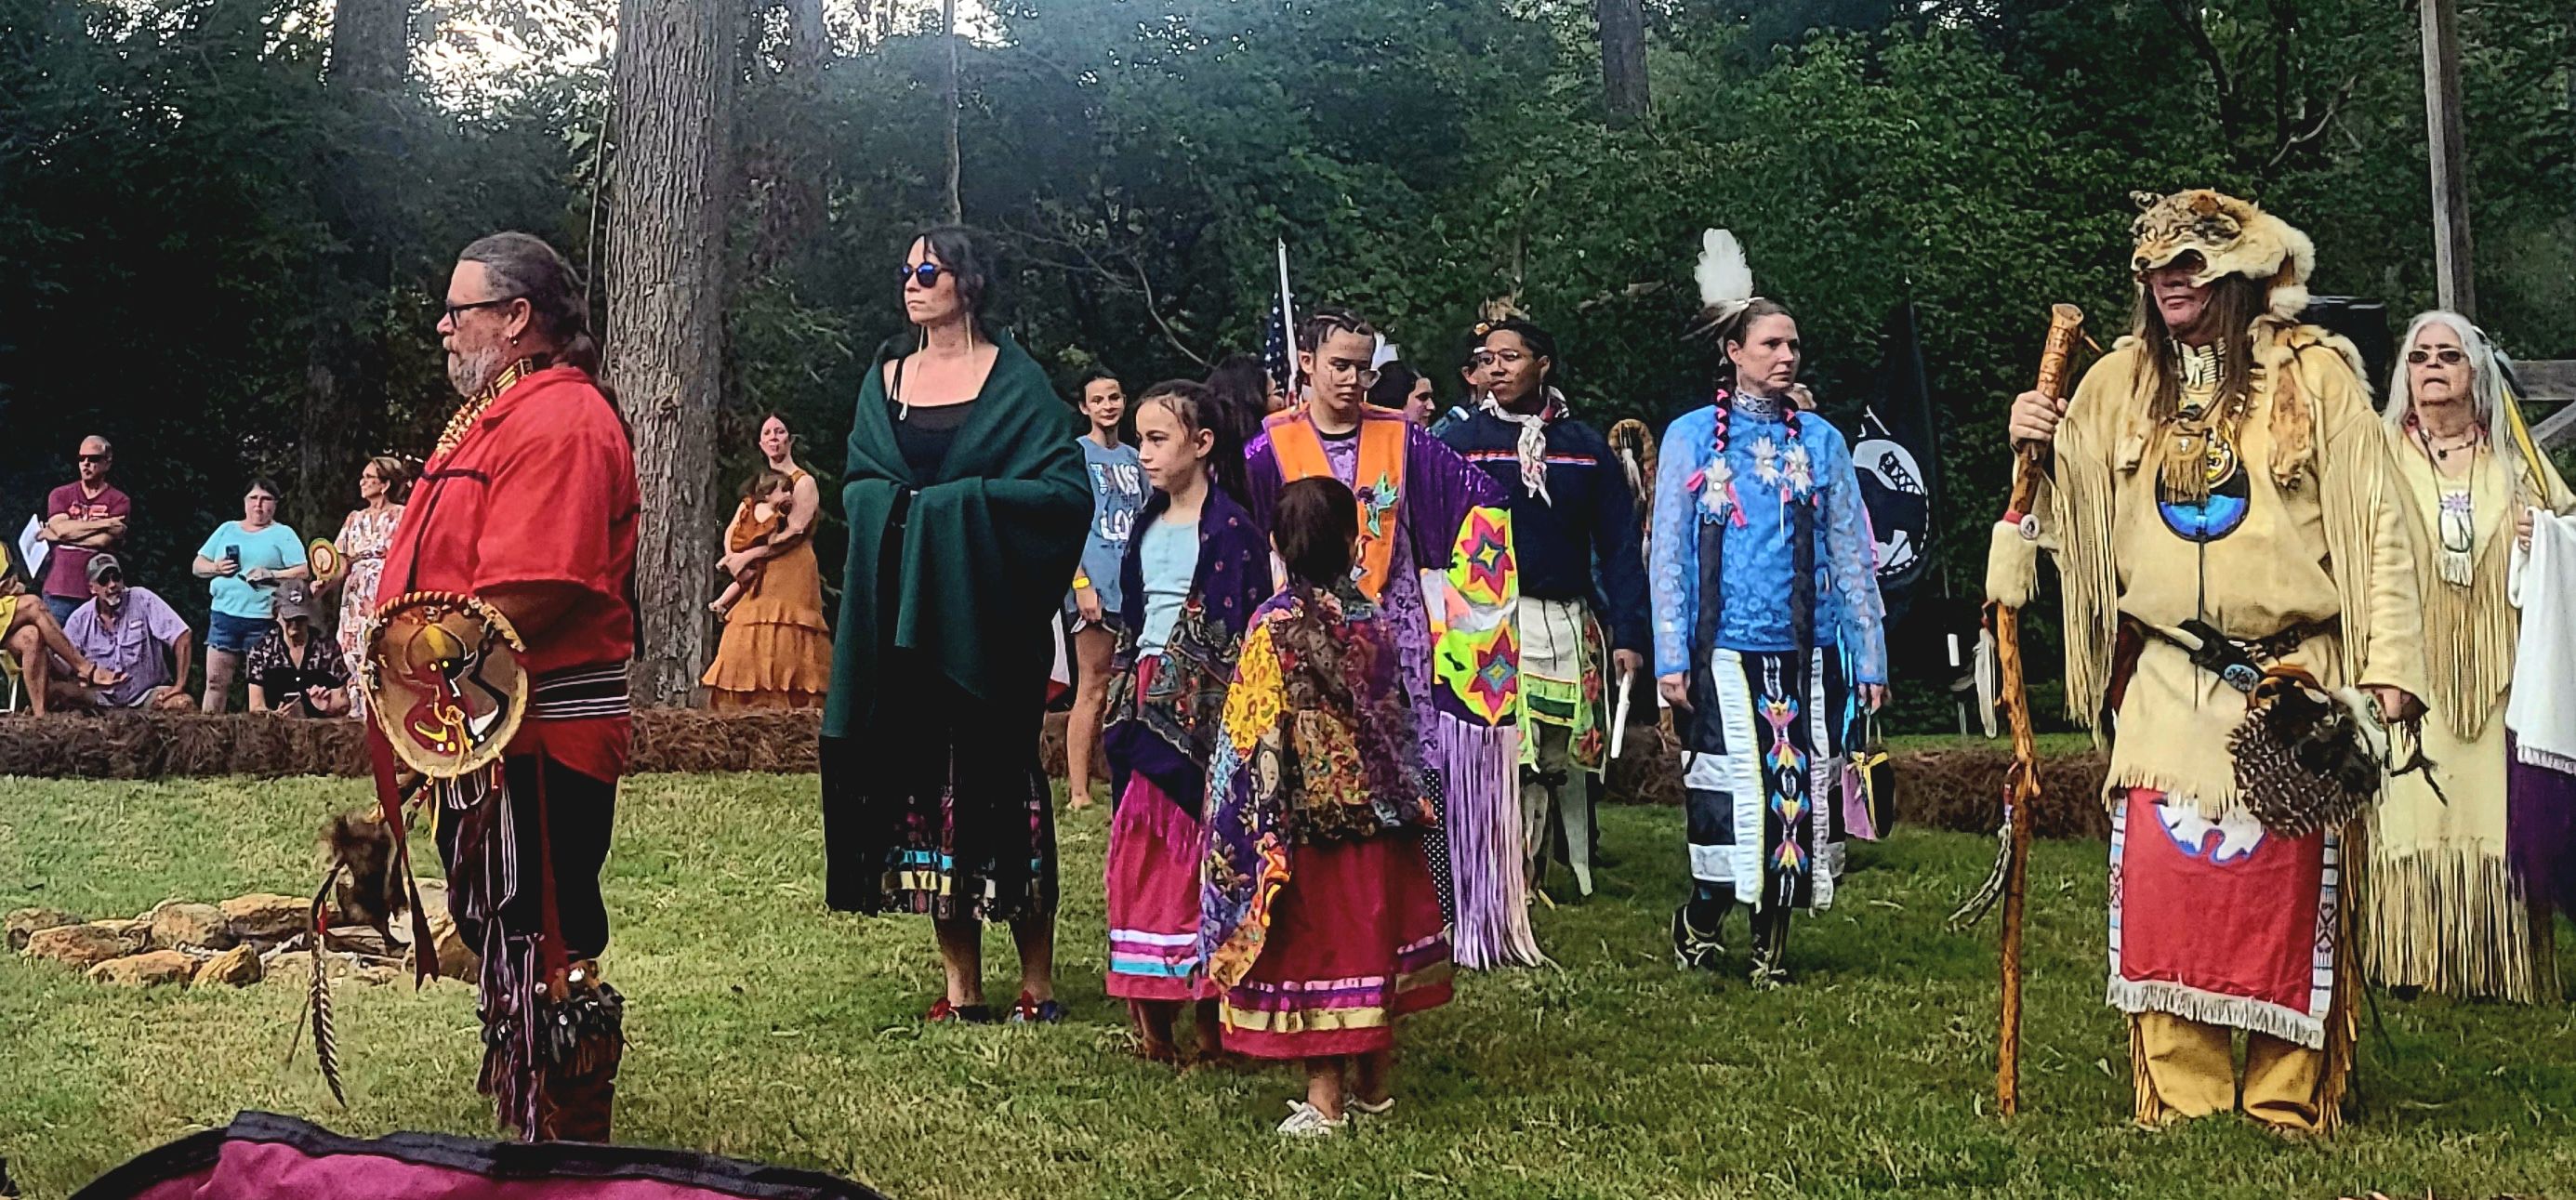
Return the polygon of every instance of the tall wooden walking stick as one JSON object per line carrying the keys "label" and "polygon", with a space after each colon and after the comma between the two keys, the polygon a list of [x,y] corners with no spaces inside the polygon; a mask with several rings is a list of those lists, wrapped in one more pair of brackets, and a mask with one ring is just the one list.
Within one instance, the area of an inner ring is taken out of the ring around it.
{"label": "tall wooden walking stick", "polygon": [[[2005,785],[2003,825],[1995,871],[1976,897],[1951,917],[1954,928],[1976,922],[2000,899],[2003,915],[2001,946],[2001,1005],[1996,1084],[1999,1113],[2007,1118],[2017,1114],[2023,981],[2022,951],[2026,871],[2032,834],[2033,806],[2041,792],[2039,763],[2026,688],[2018,626],[2019,608],[2027,602],[2035,565],[2038,524],[2032,513],[2043,478],[2042,454],[2034,448],[2020,455],[2004,522],[1995,531],[1996,546],[1990,559],[1988,601],[2000,676],[1999,703],[2005,709],[2012,735],[2014,760]],[[2053,398],[2063,396],[2069,360],[2082,332],[2083,314],[2074,305],[2054,305],[2035,390]],[[2019,564],[2009,571],[1996,565],[2007,560]],[[2021,581],[1999,587],[1999,576]]]}

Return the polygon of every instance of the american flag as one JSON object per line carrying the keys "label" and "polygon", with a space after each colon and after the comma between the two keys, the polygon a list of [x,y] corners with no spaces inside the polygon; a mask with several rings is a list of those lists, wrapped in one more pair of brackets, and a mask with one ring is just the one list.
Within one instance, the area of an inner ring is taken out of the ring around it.
{"label": "american flag", "polygon": [[1281,298],[1275,296],[1266,320],[1262,360],[1269,377],[1285,392],[1292,392],[1292,364],[1290,356],[1293,340],[1286,328],[1286,321]]}

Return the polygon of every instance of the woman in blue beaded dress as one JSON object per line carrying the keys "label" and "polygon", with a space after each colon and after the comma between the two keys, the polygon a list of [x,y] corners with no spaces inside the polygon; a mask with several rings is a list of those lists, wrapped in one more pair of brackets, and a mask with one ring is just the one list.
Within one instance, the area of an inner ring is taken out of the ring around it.
{"label": "woman in blue beaded dress", "polygon": [[1802,353],[1795,320],[1776,302],[1754,297],[1733,236],[1710,230],[1699,273],[1708,322],[1726,356],[1711,402],[1674,420],[1662,442],[1649,550],[1656,673],[1683,750],[1693,895],[1672,920],[1676,962],[1686,970],[1716,967],[1727,913],[1740,903],[1751,910],[1752,978],[1758,988],[1785,982],[1784,954],[1791,912],[1830,907],[1843,861],[1843,827],[1837,798],[1847,731],[1859,709],[1886,702],[1887,658],[1871,536],[1846,440],[1831,424],[1801,410],[1792,394]]}

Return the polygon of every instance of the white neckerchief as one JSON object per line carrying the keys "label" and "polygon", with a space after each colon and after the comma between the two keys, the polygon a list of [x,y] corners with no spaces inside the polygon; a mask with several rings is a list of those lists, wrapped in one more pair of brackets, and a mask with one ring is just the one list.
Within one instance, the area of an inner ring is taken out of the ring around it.
{"label": "white neckerchief", "polygon": [[1537,414],[1518,414],[1506,408],[1489,392],[1484,395],[1480,405],[1483,411],[1519,427],[1516,450],[1521,479],[1526,490],[1543,502],[1552,506],[1552,498],[1547,487],[1545,429],[1547,424],[1566,415],[1566,405],[1562,394],[1552,387],[1547,389],[1541,411]]}

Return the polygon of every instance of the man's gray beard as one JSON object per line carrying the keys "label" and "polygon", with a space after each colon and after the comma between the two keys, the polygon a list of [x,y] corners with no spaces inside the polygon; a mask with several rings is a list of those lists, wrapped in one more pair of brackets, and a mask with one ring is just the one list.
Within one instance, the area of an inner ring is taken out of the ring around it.
{"label": "man's gray beard", "polygon": [[450,356],[447,376],[461,397],[469,399],[481,393],[500,373],[504,367],[502,355],[498,348],[489,348]]}

